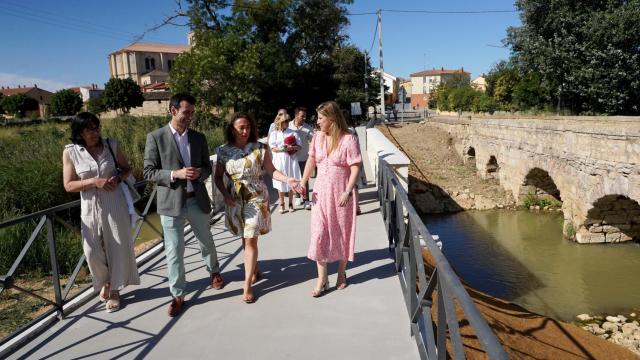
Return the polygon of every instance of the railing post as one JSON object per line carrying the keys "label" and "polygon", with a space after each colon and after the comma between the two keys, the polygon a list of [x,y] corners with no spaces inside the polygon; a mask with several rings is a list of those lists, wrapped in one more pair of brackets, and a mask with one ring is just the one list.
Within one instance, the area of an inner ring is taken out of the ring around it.
{"label": "railing post", "polygon": [[59,269],[57,257],[56,248],[55,238],[53,230],[53,224],[50,215],[46,215],[48,248],[49,248],[51,266],[52,274],[52,281],[54,289],[55,298],[55,302],[59,318],[62,319],[63,315],[63,302],[61,292]]}

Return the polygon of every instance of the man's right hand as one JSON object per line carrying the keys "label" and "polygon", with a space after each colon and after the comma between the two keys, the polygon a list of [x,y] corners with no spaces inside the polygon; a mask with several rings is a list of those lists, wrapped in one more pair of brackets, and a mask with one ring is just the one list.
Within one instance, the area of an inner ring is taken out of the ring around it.
{"label": "man's right hand", "polygon": [[174,178],[188,180],[193,180],[197,179],[200,175],[200,172],[198,168],[192,167],[186,167],[179,170],[174,170],[173,173]]}

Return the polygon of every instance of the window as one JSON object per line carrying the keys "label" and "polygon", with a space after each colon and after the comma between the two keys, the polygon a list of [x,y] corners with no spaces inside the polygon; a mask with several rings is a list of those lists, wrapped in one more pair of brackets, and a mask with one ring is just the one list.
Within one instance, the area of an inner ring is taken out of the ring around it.
{"label": "window", "polygon": [[145,67],[146,71],[156,70],[155,69],[155,59],[153,58],[148,57],[146,58],[145,59]]}
{"label": "window", "polygon": [[173,60],[168,60],[168,68],[169,72],[171,70],[173,66],[175,61]]}

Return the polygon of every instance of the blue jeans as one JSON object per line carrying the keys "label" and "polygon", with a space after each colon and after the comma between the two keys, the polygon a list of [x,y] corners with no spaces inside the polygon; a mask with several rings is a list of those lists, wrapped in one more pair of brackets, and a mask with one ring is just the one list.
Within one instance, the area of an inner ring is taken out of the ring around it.
{"label": "blue jeans", "polygon": [[169,285],[172,296],[177,297],[183,297],[185,293],[186,280],[185,278],[184,255],[185,246],[184,235],[185,220],[189,221],[193,232],[199,243],[202,257],[209,273],[219,272],[219,264],[216,249],[210,229],[210,219],[209,215],[201,210],[197,203],[195,198],[189,198],[180,212],[180,215],[175,217],[162,215],[160,217],[164,233],[165,254],[167,264]]}

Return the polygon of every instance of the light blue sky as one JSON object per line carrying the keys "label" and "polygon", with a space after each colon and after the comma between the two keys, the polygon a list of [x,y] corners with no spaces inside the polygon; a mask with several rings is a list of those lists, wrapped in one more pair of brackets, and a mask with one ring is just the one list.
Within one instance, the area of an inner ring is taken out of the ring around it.
{"label": "light blue sky", "polygon": [[[3,39],[0,60],[0,86],[31,85],[35,83],[42,88],[53,91],[66,87],[95,83],[101,87],[108,79],[108,54],[129,44],[132,39],[174,12],[176,6],[174,0],[63,0],[0,0],[0,33]],[[517,13],[441,14],[383,12],[383,27],[384,65],[387,72],[403,77],[427,67],[464,68],[474,77],[488,71],[494,62],[509,57],[508,49],[499,48],[509,26],[518,26],[520,21]],[[348,8],[351,14],[374,12],[378,9],[393,10],[464,11],[493,10],[514,10],[513,1],[487,0],[481,2],[466,0],[431,1],[407,0],[357,0]],[[354,44],[363,50],[370,50],[376,24],[376,15],[352,15],[346,31]],[[187,28],[168,26],[146,36],[143,41],[152,42],[186,44]],[[372,57],[373,66],[378,66],[378,46],[376,37]]]}

